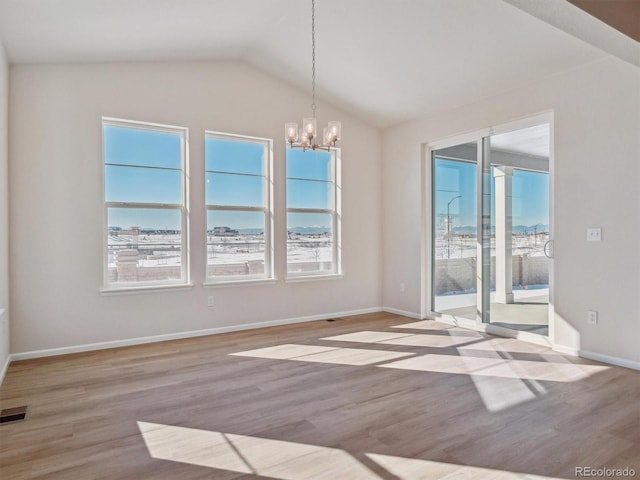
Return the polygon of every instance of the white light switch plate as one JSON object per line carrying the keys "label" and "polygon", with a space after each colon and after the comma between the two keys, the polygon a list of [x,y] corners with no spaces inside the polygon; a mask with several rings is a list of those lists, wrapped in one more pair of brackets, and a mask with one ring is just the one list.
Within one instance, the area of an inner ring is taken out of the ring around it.
{"label": "white light switch plate", "polygon": [[601,241],[602,239],[602,229],[600,228],[587,228],[587,241]]}

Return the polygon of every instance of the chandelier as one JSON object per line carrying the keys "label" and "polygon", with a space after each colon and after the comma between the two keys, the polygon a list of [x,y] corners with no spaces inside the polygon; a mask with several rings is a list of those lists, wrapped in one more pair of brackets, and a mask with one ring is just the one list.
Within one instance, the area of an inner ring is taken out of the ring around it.
{"label": "chandelier", "polygon": [[290,148],[302,148],[304,152],[308,149],[314,150],[320,149],[329,151],[341,137],[341,121],[330,121],[327,126],[323,130],[321,145],[317,144],[316,105],[315,101],[316,91],[316,69],[315,46],[315,0],[311,0],[312,48],[312,117],[303,118],[302,128],[298,129],[298,124],[294,122],[289,123],[285,123],[285,139],[289,144]]}

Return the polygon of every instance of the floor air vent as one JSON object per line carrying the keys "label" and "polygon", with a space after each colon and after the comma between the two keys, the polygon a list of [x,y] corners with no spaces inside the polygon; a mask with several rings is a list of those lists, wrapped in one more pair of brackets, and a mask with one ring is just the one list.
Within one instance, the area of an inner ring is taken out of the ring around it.
{"label": "floor air vent", "polygon": [[27,411],[27,405],[18,407],[0,410],[0,424],[21,421],[26,419]]}

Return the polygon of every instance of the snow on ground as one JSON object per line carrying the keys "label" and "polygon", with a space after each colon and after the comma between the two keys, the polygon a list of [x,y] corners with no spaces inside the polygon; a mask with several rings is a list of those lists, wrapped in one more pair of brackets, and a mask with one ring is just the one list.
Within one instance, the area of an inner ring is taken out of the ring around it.
{"label": "snow on ground", "polygon": [[[138,249],[138,265],[142,267],[177,265],[181,264],[181,236],[176,234],[141,234],[139,235],[110,235],[108,239],[109,251],[109,266],[115,267],[117,258],[117,251],[125,249]],[[207,248],[208,264],[233,264],[264,260],[264,239],[262,235],[241,235],[234,236],[208,236],[208,244]],[[287,250],[288,263],[329,262],[333,260],[333,251],[330,235],[306,235],[300,234],[294,236],[288,241]]]}
{"label": "snow on ground", "polygon": [[[435,255],[436,259],[459,258],[477,257],[477,239],[473,236],[452,235],[450,240],[446,239],[446,234],[436,237],[436,244]],[[540,234],[534,235],[514,235],[512,238],[512,255],[519,255],[540,256],[544,255],[544,245],[548,239],[548,234]],[[491,238],[491,250],[495,253],[495,238]]]}

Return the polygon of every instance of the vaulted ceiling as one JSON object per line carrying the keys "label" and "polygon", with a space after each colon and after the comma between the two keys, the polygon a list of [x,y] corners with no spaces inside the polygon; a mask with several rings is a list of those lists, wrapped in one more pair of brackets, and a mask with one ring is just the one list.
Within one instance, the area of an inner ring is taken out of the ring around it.
{"label": "vaulted ceiling", "polygon": [[573,4],[626,35],[635,40],[640,42],[640,2],[637,0],[568,0]]}
{"label": "vaulted ceiling", "polygon": [[[346,110],[378,127],[384,127],[495,95],[607,56],[596,42],[562,30],[563,26],[522,5],[522,0],[316,0],[317,76],[319,97]],[[230,59],[244,61],[304,90],[310,90],[310,0],[59,0],[52,2],[37,0],[0,0],[0,36],[11,63],[173,61],[216,59]],[[552,3],[573,22],[585,13],[563,0],[539,0]]]}

